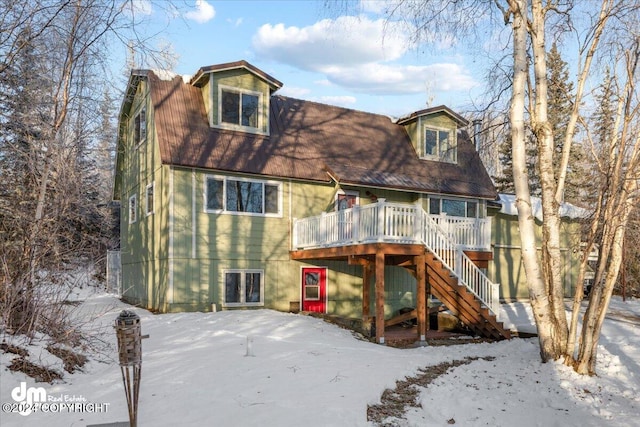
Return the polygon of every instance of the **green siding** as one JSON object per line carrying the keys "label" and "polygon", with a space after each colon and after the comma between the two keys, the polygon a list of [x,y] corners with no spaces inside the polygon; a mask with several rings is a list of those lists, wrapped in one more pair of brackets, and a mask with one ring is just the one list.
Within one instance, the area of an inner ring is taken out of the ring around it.
{"label": "green siding", "polygon": [[[211,310],[214,303],[217,310],[224,309],[224,269],[260,269],[264,271],[264,307],[285,311],[300,300],[300,275],[302,266],[328,266],[328,312],[348,317],[361,317],[362,267],[349,265],[345,262],[319,260],[315,262],[303,263],[289,260],[291,218],[311,216],[334,209],[334,200],[338,187],[328,184],[282,181],[282,217],[268,217],[206,212],[204,208],[206,171],[175,167],[171,172],[174,198],[172,224],[173,257],[170,261],[173,278],[173,302],[163,301],[153,307],[161,310],[174,311]],[[415,279],[401,268],[387,267],[385,274],[387,315],[395,314],[400,307],[415,305]],[[414,197],[391,191],[374,191],[376,195],[399,201],[410,201]],[[141,274],[139,280],[146,281]],[[362,196],[366,190],[360,189]],[[370,202],[362,198],[363,203]]]}
{"label": "green siding", "polygon": [[[168,209],[168,201],[167,168],[162,166],[156,136],[154,132],[153,111],[148,99],[146,82],[142,81],[136,93],[128,119],[121,175],[122,179],[120,199],[122,203],[121,216],[121,257],[123,273],[123,293],[126,300],[151,308],[158,308],[164,302],[168,281]],[[144,105],[146,109],[147,138],[137,146],[133,145],[134,119]],[[146,186],[153,183],[154,187],[153,214],[146,215]],[[129,224],[129,199],[134,194],[137,199],[136,213],[137,222]]]}
{"label": "green siding", "polygon": [[[489,278],[494,282],[500,284],[500,298],[507,300],[527,299],[529,296],[524,267],[521,256],[521,243],[517,216],[512,216],[501,214],[494,214],[492,221],[492,241],[494,260],[490,263]],[[560,248],[563,260],[562,280],[566,297],[573,296],[579,269],[580,224],[564,218],[561,225]],[[542,239],[541,224],[536,219],[536,238],[539,255]]]}
{"label": "green siding", "polygon": [[213,115],[212,107],[211,88],[211,84],[210,79],[207,79],[203,86],[201,88],[202,95],[206,113],[209,121],[210,127],[214,123],[212,113]]}

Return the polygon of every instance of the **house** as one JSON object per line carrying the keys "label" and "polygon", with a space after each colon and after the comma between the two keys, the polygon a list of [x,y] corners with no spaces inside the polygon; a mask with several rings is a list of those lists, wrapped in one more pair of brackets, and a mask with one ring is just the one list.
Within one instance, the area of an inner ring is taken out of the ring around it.
{"label": "house", "polygon": [[[509,194],[499,194],[499,199],[493,204],[496,208],[489,207],[489,214],[492,218],[491,245],[493,249],[493,261],[489,264],[488,275],[494,282],[500,284],[500,298],[506,301],[527,300],[529,296],[521,253],[521,247],[517,213],[515,205],[515,195]],[[561,204],[559,212],[561,218],[560,229],[560,250],[562,258],[562,269],[561,274],[565,297],[569,298],[573,297],[580,267],[582,252],[581,240],[582,234],[581,225],[587,214],[585,210],[565,202]],[[542,240],[542,205],[540,197],[531,197],[534,218],[537,246],[539,252]],[[588,278],[592,277],[592,271],[588,270]]]}
{"label": "house", "polygon": [[[317,311],[372,323],[377,342],[385,343],[385,328],[411,317],[417,318],[419,339],[425,340],[430,295],[436,297],[475,332],[498,338],[510,337],[498,319],[499,289],[486,275],[491,259],[491,218],[487,217],[487,203],[498,195],[466,131],[468,121],[445,106],[424,109],[394,121],[389,117],[277,95],[283,83],[245,61],[203,67],[190,79],[150,70],[133,70],[120,113],[114,198],[121,201],[121,259],[123,296],[127,301],[161,312],[267,308],[284,311]],[[397,314],[402,307],[416,307],[408,313]]]}

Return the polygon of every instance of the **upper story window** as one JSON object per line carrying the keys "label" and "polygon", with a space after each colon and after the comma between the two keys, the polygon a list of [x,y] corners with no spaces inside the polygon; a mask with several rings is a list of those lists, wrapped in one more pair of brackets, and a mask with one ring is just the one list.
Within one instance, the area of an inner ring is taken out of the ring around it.
{"label": "upper story window", "polygon": [[136,222],[137,220],[137,199],[136,195],[132,195],[129,199],[129,223],[132,224]]}
{"label": "upper story window", "polygon": [[142,108],[139,113],[135,116],[134,123],[134,143],[137,145],[143,142],[146,138],[147,133],[146,114],[146,108]]}
{"label": "upper story window", "polygon": [[220,123],[237,127],[248,128],[255,130],[260,128],[260,112],[261,98],[262,94],[258,92],[247,91],[234,88],[221,86],[219,96],[219,105]]}
{"label": "upper story window", "polygon": [[451,216],[474,218],[480,217],[484,217],[484,212],[481,205],[476,201],[456,199],[434,198],[429,198],[429,213],[434,215],[445,214]]}
{"label": "upper story window", "polygon": [[146,215],[150,215],[154,213],[154,183],[150,183],[152,184],[147,185],[145,194],[146,200]]}
{"label": "upper story window", "polygon": [[424,141],[423,152],[425,157],[455,163],[457,160],[457,153],[455,140],[456,136],[455,131],[448,129],[442,129],[426,127],[424,134]]}
{"label": "upper story window", "polygon": [[281,183],[276,182],[224,177],[207,176],[205,183],[205,208],[207,212],[215,212],[242,213],[254,215],[277,216],[281,215]]}

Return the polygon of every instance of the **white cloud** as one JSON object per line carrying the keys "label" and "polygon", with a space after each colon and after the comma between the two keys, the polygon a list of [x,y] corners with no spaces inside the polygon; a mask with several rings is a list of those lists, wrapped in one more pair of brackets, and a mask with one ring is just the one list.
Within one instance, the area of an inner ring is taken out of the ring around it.
{"label": "white cloud", "polygon": [[423,93],[427,90],[434,91],[468,90],[478,84],[460,65],[452,63],[442,63],[419,66],[409,65],[390,65],[375,63],[371,63],[353,67],[333,67],[325,71],[330,82],[358,92],[364,92],[372,94],[410,94]]}
{"label": "white cloud", "polygon": [[456,63],[440,63],[425,65],[413,65],[399,64],[411,45],[410,33],[404,25],[382,20],[371,20],[365,17],[342,16],[334,20],[325,19],[310,26],[301,28],[293,26],[287,27],[283,24],[264,24],[254,36],[252,45],[257,56],[294,66],[300,69],[324,74],[326,80],[325,84],[332,84],[341,86],[357,92],[373,94],[414,94],[429,91],[445,91],[468,90],[478,84],[466,70]]}
{"label": "white cloud", "polygon": [[311,92],[308,88],[292,87],[284,85],[278,92],[278,94],[282,94],[281,95],[290,97],[297,98],[303,97]]}
{"label": "white cloud", "polygon": [[195,21],[198,23],[202,24],[207,22],[214,18],[216,13],[214,7],[205,0],[196,0],[195,5],[196,10],[188,11],[190,12],[185,13],[185,18]]}
{"label": "white cloud", "polygon": [[357,102],[356,98],[352,96],[322,96],[318,98],[319,102],[331,105],[347,107],[351,106]]}
{"label": "white cloud", "polygon": [[383,19],[372,21],[364,17],[343,16],[334,20],[326,19],[318,22],[311,26],[300,28],[294,26],[286,27],[282,24],[264,24],[253,37],[253,47],[257,55],[274,60],[291,64],[305,70],[318,71],[327,66],[336,65],[354,65],[371,62],[396,60],[406,53],[410,43],[408,36],[395,23],[386,23]]}
{"label": "white cloud", "polygon": [[322,80],[317,80],[313,82],[315,84],[319,86],[332,86],[333,84],[327,79],[320,79]]}
{"label": "white cloud", "polygon": [[376,0],[360,0],[360,6],[363,11],[378,14],[385,12],[387,7],[390,6],[388,1]]}
{"label": "white cloud", "polygon": [[235,20],[228,17],[226,21],[235,27],[239,27],[242,23],[243,22],[243,18],[241,17],[236,19]]}

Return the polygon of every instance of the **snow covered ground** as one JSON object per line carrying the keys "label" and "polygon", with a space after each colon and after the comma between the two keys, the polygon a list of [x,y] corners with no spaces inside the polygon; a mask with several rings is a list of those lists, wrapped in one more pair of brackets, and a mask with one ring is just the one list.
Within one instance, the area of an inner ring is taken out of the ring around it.
{"label": "snow covered ground", "polygon": [[[114,321],[122,309],[134,310],[141,318],[142,333],[151,335],[144,341],[138,426],[367,426],[367,405],[379,403],[383,391],[405,377],[418,374],[419,369],[469,357],[480,359],[449,370],[421,390],[418,400],[422,407],[408,409],[403,419],[387,419],[388,425],[405,426],[621,426],[640,426],[640,302],[614,300],[601,339],[596,377],[581,377],[559,363],[540,364],[536,339],[513,339],[505,342],[399,349],[358,340],[352,333],[316,318],[267,310],[155,315],[126,305],[110,295],[97,292],[80,296],[82,313],[97,317],[89,326],[110,348],[93,358],[79,373],[67,374],[56,384],[38,383],[25,375],[6,369],[14,355],[0,352],[0,400],[3,404],[1,426],[83,426],[129,420],[120,369],[116,359]],[[37,411],[27,415],[3,412],[14,404],[23,381],[27,390],[42,386],[49,402],[82,403],[77,412],[69,412],[72,405],[49,405],[50,412]],[[525,304],[504,305],[507,325],[524,331],[532,329],[530,310]],[[62,365],[44,349],[44,342],[28,348],[33,359],[62,371]]]}

